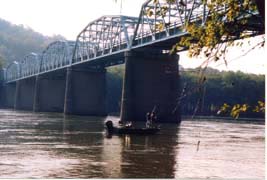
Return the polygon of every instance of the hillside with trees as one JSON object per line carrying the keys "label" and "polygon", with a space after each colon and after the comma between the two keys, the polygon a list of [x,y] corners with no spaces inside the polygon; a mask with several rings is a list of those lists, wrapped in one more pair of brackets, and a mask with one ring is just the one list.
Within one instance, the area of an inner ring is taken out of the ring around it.
{"label": "hillside with trees", "polygon": [[4,64],[2,65],[6,65],[9,63],[15,60],[19,60],[20,59],[29,53],[32,52],[41,53],[47,45],[53,41],[65,38],[59,35],[51,37],[45,36],[35,31],[28,27],[26,27],[22,25],[15,25],[9,22],[2,19],[0,19],[0,62]]}

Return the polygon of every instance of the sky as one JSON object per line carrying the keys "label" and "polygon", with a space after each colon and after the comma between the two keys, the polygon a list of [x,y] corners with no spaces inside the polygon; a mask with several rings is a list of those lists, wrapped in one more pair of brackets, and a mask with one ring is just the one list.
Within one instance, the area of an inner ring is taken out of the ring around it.
{"label": "sky", "polygon": [[[22,24],[27,27],[29,27],[36,31],[49,36],[60,34],[70,40],[75,40],[80,31],[90,22],[104,15],[119,15],[138,16],[142,5],[146,0],[119,0],[116,4],[115,0],[1,0],[0,13],[0,18],[7,20],[14,24]],[[263,48],[254,50],[247,55],[237,59],[242,53],[246,51],[239,48],[235,48],[228,54],[228,66],[221,62],[209,64],[210,66],[221,70],[231,70],[235,71],[240,70],[247,73],[265,74],[267,70],[266,62],[264,61],[265,55],[265,49]],[[200,58],[188,58],[186,52],[180,54],[180,63],[182,66],[187,68],[199,66],[204,60]],[[121,1],[122,1],[122,9],[121,6]],[[257,40],[251,40],[257,42]]]}

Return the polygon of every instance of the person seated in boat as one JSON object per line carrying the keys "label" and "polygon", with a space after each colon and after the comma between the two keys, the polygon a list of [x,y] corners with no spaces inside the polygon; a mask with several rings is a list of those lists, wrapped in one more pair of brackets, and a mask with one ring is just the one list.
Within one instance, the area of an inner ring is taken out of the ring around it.
{"label": "person seated in boat", "polygon": [[118,125],[121,126],[123,126],[123,123],[121,119],[119,122],[118,120]]}
{"label": "person seated in boat", "polygon": [[131,128],[132,127],[132,123],[133,122],[130,121],[126,122],[125,127],[127,128]]}

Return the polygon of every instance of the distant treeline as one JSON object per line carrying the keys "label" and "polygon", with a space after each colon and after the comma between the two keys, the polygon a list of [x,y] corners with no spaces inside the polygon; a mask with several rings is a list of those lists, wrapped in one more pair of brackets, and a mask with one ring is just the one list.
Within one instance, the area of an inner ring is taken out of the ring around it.
{"label": "distant treeline", "polygon": [[8,64],[13,61],[17,61],[20,60],[26,55],[32,52],[39,53],[41,53],[45,48],[48,44],[56,40],[61,40],[65,38],[59,35],[58,35],[51,37],[42,35],[41,33],[36,32],[30,28],[22,25],[15,25],[11,23],[0,18],[0,67],[2,63],[4,66]]}
{"label": "distant treeline", "polygon": [[[182,69],[180,73],[180,83],[179,81],[180,88],[181,100],[180,104],[183,115],[190,115],[194,114],[199,115],[217,115],[217,113],[224,103],[231,105],[240,104],[248,104],[250,107],[247,112],[240,114],[240,117],[247,117],[264,118],[264,113],[257,113],[253,112],[253,107],[255,107],[259,101],[265,102],[265,79],[264,75],[247,74],[240,72],[225,71],[221,72],[214,69],[208,68],[203,76],[200,76],[199,69]],[[120,106],[124,66],[118,66],[116,67],[109,68],[107,78],[108,85],[107,89],[108,107],[109,112],[120,112]],[[220,116],[229,116],[229,114],[220,114]],[[202,77],[201,83],[200,81],[200,77]]]}

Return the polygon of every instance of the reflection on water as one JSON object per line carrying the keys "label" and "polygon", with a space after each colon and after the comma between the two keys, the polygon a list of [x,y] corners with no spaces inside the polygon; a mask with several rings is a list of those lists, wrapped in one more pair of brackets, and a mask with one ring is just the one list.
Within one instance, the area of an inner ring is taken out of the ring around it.
{"label": "reflection on water", "polygon": [[[71,116],[65,117],[60,114],[38,113],[22,112],[6,110],[0,110],[0,178],[197,178],[259,178],[264,179],[264,125],[244,123],[234,123],[203,121],[183,121],[180,127],[173,124],[163,124],[162,129],[159,134],[150,136],[126,135],[106,138],[104,127],[105,118],[93,117],[83,117]],[[117,122],[119,120],[114,117],[107,117]],[[197,151],[197,145],[198,141],[201,142]]]}

